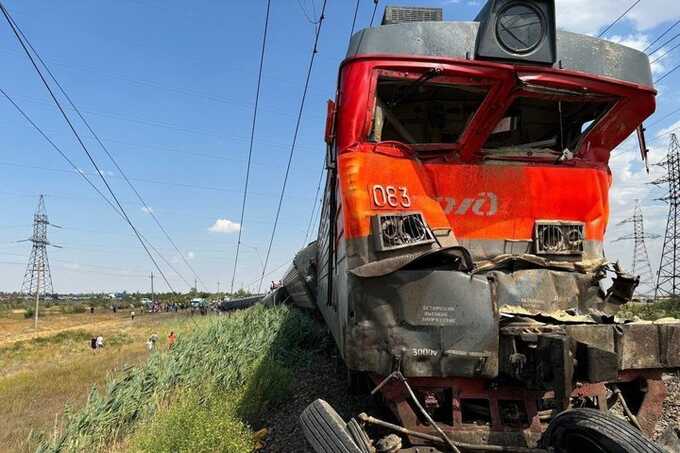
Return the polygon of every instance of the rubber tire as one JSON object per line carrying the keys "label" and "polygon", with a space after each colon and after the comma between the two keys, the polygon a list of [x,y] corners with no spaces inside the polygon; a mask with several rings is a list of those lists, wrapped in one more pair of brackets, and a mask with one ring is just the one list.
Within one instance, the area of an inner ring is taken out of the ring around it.
{"label": "rubber tire", "polygon": [[362,453],[347,429],[347,425],[332,407],[325,401],[321,399],[317,399],[306,407],[300,416],[300,422],[302,426],[304,435],[308,442],[317,453]]}
{"label": "rubber tire", "polygon": [[610,414],[603,413],[594,409],[579,408],[565,411],[557,415],[551,422],[543,435],[541,442],[544,448],[550,447],[554,448],[555,453],[586,453],[582,450],[576,452],[575,448],[570,449],[563,444],[569,436],[577,434],[594,442],[608,453],[665,453],[663,449],[649,440],[639,431],[626,421]]}
{"label": "rubber tire", "polygon": [[372,447],[372,443],[366,432],[356,419],[352,418],[346,425],[348,431],[352,437],[354,441],[359,448],[362,453],[370,453],[373,451]]}

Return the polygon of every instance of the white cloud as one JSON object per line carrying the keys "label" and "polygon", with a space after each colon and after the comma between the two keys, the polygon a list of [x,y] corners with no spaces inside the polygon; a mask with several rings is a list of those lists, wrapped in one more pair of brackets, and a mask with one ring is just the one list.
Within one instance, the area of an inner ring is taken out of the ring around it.
{"label": "white cloud", "polygon": [[142,212],[149,214],[156,212],[153,209],[153,208],[146,206],[142,206],[144,207],[141,207]]}
{"label": "white cloud", "polygon": [[213,225],[209,227],[209,231],[217,233],[223,233],[227,234],[237,232],[239,231],[241,227],[239,223],[226,219],[217,219]]}
{"label": "white cloud", "polygon": [[[619,0],[599,0],[595,3],[591,0],[561,0],[556,3],[558,24],[561,28],[575,32],[595,34],[610,24],[617,17],[627,9],[630,3],[624,3]],[[647,0],[635,6],[617,25],[628,23],[637,31],[648,30],[663,23],[667,23],[680,18],[680,2],[664,0]]]}
{"label": "white cloud", "polygon": [[634,34],[625,36],[613,35],[607,38],[609,40],[641,51],[645,49],[650,43],[649,37],[645,34],[638,33]]}
{"label": "white cloud", "polygon": [[195,257],[195,253],[192,251],[188,251],[186,255],[188,260],[193,260]]}

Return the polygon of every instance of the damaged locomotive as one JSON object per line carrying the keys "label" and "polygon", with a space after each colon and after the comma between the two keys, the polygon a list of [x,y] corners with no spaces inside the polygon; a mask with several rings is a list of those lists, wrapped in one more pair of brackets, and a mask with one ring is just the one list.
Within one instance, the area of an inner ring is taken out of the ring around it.
{"label": "damaged locomotive", "polygon": [[[636,130],[645,160],[643,121],[655,111],[655,95],[649,61],[645,53],[605,40],[556,29],[554,0],[490,0],[473,22],[445,22],[439,9],[386,7],[382,25],[357,32],[351,39],[346,59],[340,64],[336,100],[329,101],[326,132],[327,176],[317,240],[298,253],[279,290],[296,305],[320,311],[351,376],[367,375],[399,423],[389,423],[363,414],[345,424],[324,401],[316,400],[300,417],[306,437],[317,452],[423,451],[642,452],[662,451],[650,441],[665,393],[661,373],[680,367],[680,322],[629,322],[616,316],[619,307],[630,301],[638,281],[604,256],[603,243],[609,215],[610,153]],[[373,423],[396,433],[373,444],[362,427]],[[630,422],[607,413],[618,400]]]}

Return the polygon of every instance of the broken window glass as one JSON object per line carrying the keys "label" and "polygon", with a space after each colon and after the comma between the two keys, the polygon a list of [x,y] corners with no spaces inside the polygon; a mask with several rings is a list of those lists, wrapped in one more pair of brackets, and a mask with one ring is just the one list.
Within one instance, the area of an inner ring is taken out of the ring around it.
{"label": "broken window glass", "polygon": [[433,80],[437,73],[430,75],[426,73],[418,79],[394,78],[379,78],[376,91],[377,97],[370,140],[375,142],[386,141],[397,141],[408,144],[452,144],[457,142],[473,116],[484,100],[488,90],[475,86],[456,85]]}
{"label": "broken window glass", "polygon": [[570,98],[566,100],[537,98],[533,97],[518,97],[513,103],[491,134],[484,145],[485,149],[512,148],[530,148],[545,149],[561,152],[568,150],[574,150],[582,136],[588,132],[597,122],[613,105],[612,100],[587,100]]}

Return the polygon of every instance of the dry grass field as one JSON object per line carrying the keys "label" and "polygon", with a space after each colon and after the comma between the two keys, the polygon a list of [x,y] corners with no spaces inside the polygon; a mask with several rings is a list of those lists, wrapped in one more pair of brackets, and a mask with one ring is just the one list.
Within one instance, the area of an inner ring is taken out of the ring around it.
{"label": "dry grass field", "polygon": [[[58,312],[43,311],[37,334],[33,328],[33,320],[24,318],[23,311],[9,311],[0,313],[0,417],[4,425],[0,432],[0,450],[12,452],[33,451],[39,440],[35,433],[42,432],[52,432],[58,428],[65,405],[78,409],[86,400],[92,385],[103,385],[108,375],[127,366],[139,363],[148,356],[144,341],[152,334],[159,334],[161,348],[165,346],[165,338],[171,330],[178,330],[188,321],[189,315],[184,313],[143,314],[138,311],[133,322],[128,311],[113,313],[109,310],[99,309],[95,313],[65,314]],[[95,354],[90,348],[90,338],[94,335],[103,335],[106,346]]]}

